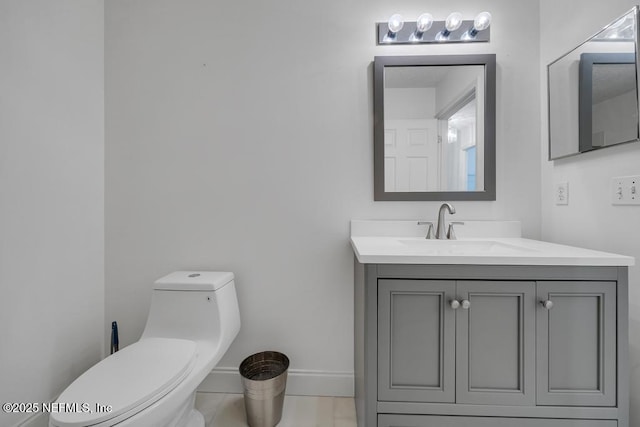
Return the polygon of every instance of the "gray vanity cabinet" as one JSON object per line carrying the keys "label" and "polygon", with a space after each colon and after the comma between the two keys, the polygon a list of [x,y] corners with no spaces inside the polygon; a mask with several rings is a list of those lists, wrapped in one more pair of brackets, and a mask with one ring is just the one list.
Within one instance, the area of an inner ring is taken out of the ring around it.
{"label": "gray vanity cabinet", "polygon": [[378,427],[618,427],[617,422],[610,420],[584,420],[554,419],[550,420],[540,419],[512,418],[474,417],[421,416],[392,415],[379,415]]}
{"label": "gray vanity cabinet", "polygon": [[628,288],[626,267],[517,266],[360,264],[356,262],[355,327],[356,405],[360,427],[628,427]]}
{"label": "gray vanity cabinet", "polygon": [[379,333],[378,348],[378,396],[381,400],[415,402],[455,402],[455,313],[449,306],[449,302],[455,298],[455,281],[407,280],[380,280],[378,287],[378,329]]}
{"label": "gray vanity cabinet", "polygon": [[537,403],[543,405],[576,406],[616,406],[616,282],[541,282],[538,286],[538,300],[543,301],[553,301],[553,307],[549,310],[541,309],[537,318],[537,357],[538,363],[537,374],[538,390]]}
{"label": "gray vanity cabinet", "polygon": [[[391,401],[521,405],[535,404],[535,360],[534,356],[535,324],[535,282],[449,281],[421,280],[380,280],[378,284],[378,399]],[[451,301],[457,301],[460,306],[452,308]]]}
{"label": "gray vanity cabinet", "polygon": [[535,401],[535,282],[519,281],[458,281],[456,292],[458,298],[471,304],[466,309],[464,305],[456,310],[456,402],[472,404],[533,405]]}

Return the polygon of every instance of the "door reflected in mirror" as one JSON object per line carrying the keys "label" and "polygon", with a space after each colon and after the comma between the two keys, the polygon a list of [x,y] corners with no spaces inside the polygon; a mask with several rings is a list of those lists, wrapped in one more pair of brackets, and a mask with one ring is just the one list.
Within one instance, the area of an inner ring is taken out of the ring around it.
{"label": "door reflected in mirror", "polygon": [[469,55],[460,56],[376,57],[375,130],[376,165],[375,170],[376,200],[495,200],[495,55]]}

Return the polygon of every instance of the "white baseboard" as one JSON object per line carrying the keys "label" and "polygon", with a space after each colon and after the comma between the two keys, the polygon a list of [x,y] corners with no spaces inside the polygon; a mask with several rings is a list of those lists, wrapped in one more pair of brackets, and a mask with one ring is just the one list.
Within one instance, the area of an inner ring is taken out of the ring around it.
{"label": "white baseboard", "polygon": [[[354,372],[337,372],[289,369],[288,374],[286,392],[289,395],[312,396],[327,396],[354,397]],[[237,368],[218,367],[213,369],[212,371],[199,386],[198,391],[205,392],[228,393],[243,393],[241,379]],[[15,425],[14,427],[48,427],[48,413],[39,413],[31,416]]]}
{"label": "white baseboard", "polygon": [[[338,372],[289,369],[287,379],[286,394],[290,395],[313,396],[329,396],[350,397],[354,397],[354,376],[353,372]],[[212,371],[199,386],[198,391],[205,392],[230,393],[243,393],[241,379],[237,368],[221,367],[216,367]]]}

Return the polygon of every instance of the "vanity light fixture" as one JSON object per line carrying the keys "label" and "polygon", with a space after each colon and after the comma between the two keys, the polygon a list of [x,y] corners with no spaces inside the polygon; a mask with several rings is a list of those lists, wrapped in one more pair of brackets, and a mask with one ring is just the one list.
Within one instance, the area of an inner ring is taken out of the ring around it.
{"label": "vanity light fixture", "polygon": [[623,41],[627,40],[632,42],[635,41],[635,22],[632,16],[626,15],[606,27],[596,36],[594,38],[600,41]]}
{"label": "vanity light fixture", "polygon": [[389,18],[387,26],[388,28],[387,34],[385,35],[385,39],[387,42],[391,42],[396,39],[397,33],[403,28],[404,24],[404,20],[400,14],[394,14]]}
{"label": "vanity light fixture", "polygon": [[474,20],[464,20],[461,12],[452,12],[444,21],[435,21],[432,15],[428,13],[421,14],[416,21],[405,22],[400,14],[393,14],[387,22],[381,22],[377,23],[378,31],[378,45],[393,44],[443,43],[460,42],[488,42],[490,37],[491,13],[483,12],[477,15]]}
{"label": "vanity light fixture", "polygon": [[416,22],[416,28],[410,37],[410,41],[416,42],[422,40],[424,33],[432,27],[433,23],[433,16],[428,13],[424,13],[419,16]]}
{"label": "vanity light fixture", "polygon": [[474,20],[473,27],[468,31],[463,34],[462,38],[465,40],[470,40],[476,37],[480,31],[484,31],[490,27],[492,18],[491,14],[488,12],[483,12],[478,14]]}
{"label": "vanity light fixture", "polygon": [[445,23],[445,27],[442,31],[437,34],[436,39],[438,41],[445,41],[449,40],[451,33],[459,29],[463,23],[462,14],[458,12],[453,12],[446,18]]}

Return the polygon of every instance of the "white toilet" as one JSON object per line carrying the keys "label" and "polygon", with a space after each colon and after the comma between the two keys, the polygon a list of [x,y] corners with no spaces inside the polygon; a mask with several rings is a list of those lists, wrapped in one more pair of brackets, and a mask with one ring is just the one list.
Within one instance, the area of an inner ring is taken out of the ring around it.
{"label": "white toilet", "polygon": [[219,361],[239,332],[240,319],[233,272],[205,272],[179,271],[162,278],[155,282],[150,311],[145,329],[139,341],[106,358],[88,370],[71,384],[59,397],[50,416],[49,425],[53,427],[101,427],[105,426],[166,427],[204,427],[204,418],[194,407],[196,388]]}

